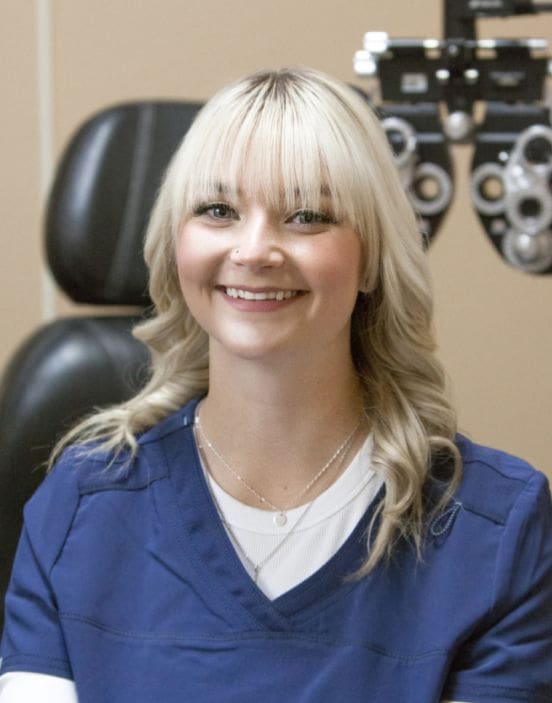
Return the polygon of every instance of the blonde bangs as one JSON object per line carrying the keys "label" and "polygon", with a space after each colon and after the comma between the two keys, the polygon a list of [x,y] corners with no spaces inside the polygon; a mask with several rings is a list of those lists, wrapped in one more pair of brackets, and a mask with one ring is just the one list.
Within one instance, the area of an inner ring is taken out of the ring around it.
{"label": "blonde bangs", "polygon": [[[290,212],[300,208],[316,209],[329,207],[337,219],[347,219],[355,229],[362,230],[366,224],[366,213],[373,210],[370,202],[372,191],[367,182],[367,154],[358,154],[358,141],[348,140],[342,128],[336,129],[334,115],[328,116],[328,102],[320,100],[316,93],[290,81],[279,88],[265,82],[256,86],[253,80],[250,85],[229,88],[214,98],[200,114],[191,128],[174,162],[173,195],[172,204],[176,228],[203,202],[224,197],[235,200],[244,195],[277,210],[283,207]],[[337,98],[334,107],[340,125],[351,119]]]}

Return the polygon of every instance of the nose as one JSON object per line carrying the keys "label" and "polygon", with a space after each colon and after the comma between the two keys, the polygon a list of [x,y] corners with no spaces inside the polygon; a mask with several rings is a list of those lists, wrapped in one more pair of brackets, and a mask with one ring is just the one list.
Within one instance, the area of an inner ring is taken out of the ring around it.
{"label": "nose", "polygon": [[239,230],[239,235],[236,239],[235,246],[231,251],[230,258],[233,263],[240,266],[246,266],[251,268],[278,267],[284,262],[284,254],[278,239],[278,227],[270,221],[266,213],[261,211],[245,218]]}

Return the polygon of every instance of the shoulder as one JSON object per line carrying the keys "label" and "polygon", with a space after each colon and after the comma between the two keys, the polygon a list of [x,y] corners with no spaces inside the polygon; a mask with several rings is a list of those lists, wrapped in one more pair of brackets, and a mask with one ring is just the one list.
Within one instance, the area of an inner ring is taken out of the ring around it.
{"label": "shoulder", "polygon": [[463,461],[463,477],[457,493],[457,499],[465,509],[498,524],[505,525],[515,512],[531,510],[536,504],[540,504],[546,511],[550,511],[550,489],[546,476],[522,459],[502,451],[477,444],[464,436],[458,435],[456,441]]}
{"label": "shoulder", "polygon": [[465,472],[456,499],[461,506],[451,541],[455,547],[446,565],[456,570],[461,590],[454,601],[461,618],[475,605],[475,615],[470,622],[469,637],[462,643],[448,681],[446,697],[455,700],[506,700],[549,700],[552,641],[549,615],[552,611],[552,503],[547,478],[523,460],[501,451],[481,446],[461,437],[457,442],[463,458]]}
{"label": "shoulder", "polygon": [[169,463],[165,458],[166,449],[172,444],[180,447],[184,446],[182,432],[191,428],[196,400],[194,400],[153,427],[138,438],[138,451],[133,457],[129,451],[115,452],[102,450],[92,445],[72,445],[65,450],[24,508],[25,529],[34,545],[45,561],[45,565],[54,563],[63,546],[83,498],[96,494],[100,499],[102,494],[117,492],[138,493],[155,482],[167,477],[169,473]]}
{"label": "shoulder", "polygon": [[200,398],[196,398],[168,416],[142,434],[137,437],[137,452],[133,455],[130,450],[114,451],[101,449],[98,445],[72,445],[65,450],[39,489],[33,500],[37,500],[42,493],[60,489],[65,486],[80,495],[107,490],[136,490],[158,479],[166,476],[167,469],[163,462],[157,460],[159,453],[158,449],[172,441],[181,441],[183,431],[192,428],[195,408]]}
{"label": "shoulder", "polygon": [[197,396],[175,411],[166,417],[159,423],[148,430],[138,438],[138,443],[139,447],[148,447],[165,441],[169,441],[180,436],[182,432],[191,431],[193,426],[196,407],[201,400],[203,396]]}

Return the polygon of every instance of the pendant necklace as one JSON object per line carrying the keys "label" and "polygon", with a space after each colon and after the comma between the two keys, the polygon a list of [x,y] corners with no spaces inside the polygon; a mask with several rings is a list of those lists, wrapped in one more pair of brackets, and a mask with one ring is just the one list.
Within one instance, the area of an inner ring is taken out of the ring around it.
{"label": "pendant necklace", "polygon": [[[260,562],[255,562],[245,551],[231,526],[225,519],[224,513],[213,490],[209,490],[220,517],[227,529],[235,545],[253,571],[253,580],[257,585],[260,572],[265,565],[273,558],[288,541],[306,517],[316,498],[307,504],[295,522],[289,530],[269,553]],[[199,440],[202,436],[204,442],[231,472],[240,481],[261,501],[278,511],[273,518],[274,523],[278,526],[286,525],[288,519],[284,511],[274,506],[251,487],[233,470],[209,443],[201,429],[200,424],[196,418],[195,426]],[[356,432],[360,424],[360,419],[354,429],[334,454],[330,460],[322,469],[327,470],[331,464],[337,460],[337,467],[341,466],[347,454]],[[206,468],[208,464],[204,451],[204,446],[200,440],[197,445]],[[319,477],[318,473],[314,480],[297,496],[296,500],[307,491]],[[285,519],[282,521],[276,520],[281,516]]]}
{"label": "pendant necklace", "polygon": [[299,493],[297,493],[289,503],[289,507],[285,508],[279,507],[263,496],[242,477],[230,464],[206,435],[201,424],[199,413],[196,413],[195,422],[195,427],[200,438],[212,453],[217,457],[220,462],[233,476],[237,480],[253,495],[264,505],[268,506],[274,512],[273,521],[276,526],[281,527],[286,526],[288,519],[286,512],[294,507],[300,500],[312,487],[328,470],[349,445],[361,424],[362,418],[362,413],[360,416],[357,423],[349,434],[328,460],[317,473]]}

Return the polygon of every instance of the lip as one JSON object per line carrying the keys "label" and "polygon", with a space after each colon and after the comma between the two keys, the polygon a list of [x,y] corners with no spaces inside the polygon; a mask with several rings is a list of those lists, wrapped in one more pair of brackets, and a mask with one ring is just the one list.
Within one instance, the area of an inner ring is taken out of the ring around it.
{"label": "lip", "polygon": [[[303,290],[268,286],[259,287],[240,285],[219,285],[215,286],[215,290],[219,293],[227,303],[236,309],[247,312],[270,312],[282,309],[295,302],[302,297],[307,292]],[[259,299],[242,297],[227,294],[229,289],[235,291],[254,294],[276,294],[280,293],[282,297],[263,298]]]}
{"label": "lip", "polygon": [[244,285],[240,283],[234,284],[230,283],[228,284],[217,284],[214,286],[218,289],[225,289],[232,288],[245,291],[254,292],[267,292],[290,291],[305,292],[301,289],[298,289],[286,287],[270,286],[254,286]]}

